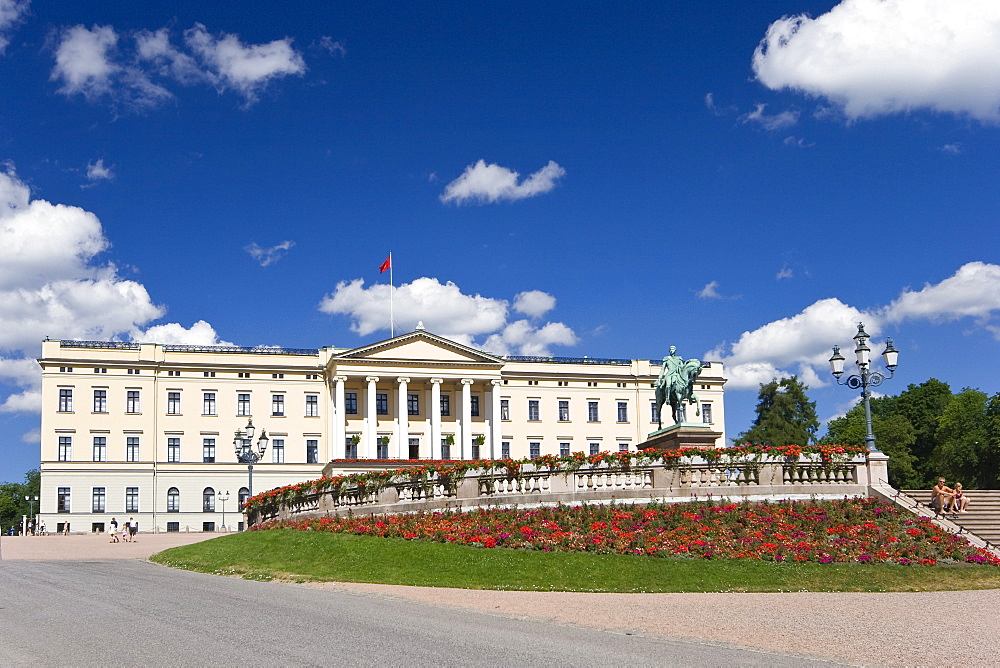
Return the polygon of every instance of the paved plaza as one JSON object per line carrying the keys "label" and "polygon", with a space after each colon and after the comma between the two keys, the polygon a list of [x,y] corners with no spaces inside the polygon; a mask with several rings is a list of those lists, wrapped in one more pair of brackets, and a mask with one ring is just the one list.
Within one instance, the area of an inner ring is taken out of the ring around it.
{"label": "paved plaza", "polygon": [[[5,537],[0,542],[0,634],[6,639],[40,633],[74,648],[93,639],[97,646],[71,659],[28,641],[31,656],[0,642],[0,664],[104,664],[99,647],[106,642],[124,654],[108,662],[167,664],[273,664],[295,662],[316,665],[395,663],[458,665],[522,664],[637,665],[804,665],[806,658],[853,665],[1000,665],[1000,623],[993,612],[1000,608],[1000,590],[927,593],[859,594],[806,593],[768,594],[604,594],[479,591],[341,583],[302,585],[254,582],[176,571],[144,561],[152,552],[216,536],[211,534],[140,534],[136,543],[109,544],[104,536]],[[155,634],[181,634],[188,642],[174,644]],[[150,653],[132,656],[138,647],[151,647]],[[101,614],[117,622],[98,624]],[[38,610],[57,616],[47,622]],[[426,643],[444,643],[432,652]],[[128,628],[148,629],[148,637]],[[338,635],[351,633],[353,643]],[[283,623],[271,615],[288,616]]]}

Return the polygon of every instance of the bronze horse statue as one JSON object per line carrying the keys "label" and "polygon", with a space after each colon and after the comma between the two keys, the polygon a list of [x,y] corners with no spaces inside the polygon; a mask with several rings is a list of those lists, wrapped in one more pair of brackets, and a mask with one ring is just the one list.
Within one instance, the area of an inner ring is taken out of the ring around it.
{"label": "bronze horse statue", "polygon": [[691,359],[684,361],[672,354],[672,357],[665,358],[663,367],[655,387],[655,397],[659,421],[657,426],[662,430],[662,406],[668,403],[671,407],[671,413],[675,423],[679,424],[686,421],[685,401],[696,406],[695,414],[700,416],[699,401],[693,391],[694,382],[701,371],[702,366],[700,361],[696,359]]}

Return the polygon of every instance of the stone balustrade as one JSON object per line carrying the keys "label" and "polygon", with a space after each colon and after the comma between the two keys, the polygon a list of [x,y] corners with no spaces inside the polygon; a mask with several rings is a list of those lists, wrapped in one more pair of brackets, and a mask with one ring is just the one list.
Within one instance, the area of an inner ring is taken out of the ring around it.
{"label": "stone balustrade", "polygon": [[518,505],[522,506],[591,503],[647,503],[653,501],[686,501],[694,497],[740,500],[747,499],[842,498],[846,496],[870,496],[873,487],[885,484],[887,457],[878,452],[867,456],[827,465],[803,458],[799,461],[777,460],[728,463],[702,461],[698,458],[675,465],[653,464],[630,467],[584,466],[576,470],[550,471],[544,467],[523,466],[517,475],[472,469],[457,479],[430,471],[420,480],[391,481],[382,488],[363,485],[316,493],[303,494],[295,499],[252,507],[248,518],[250,525],[275,519],[292,519],[353,513],[378,514]]}

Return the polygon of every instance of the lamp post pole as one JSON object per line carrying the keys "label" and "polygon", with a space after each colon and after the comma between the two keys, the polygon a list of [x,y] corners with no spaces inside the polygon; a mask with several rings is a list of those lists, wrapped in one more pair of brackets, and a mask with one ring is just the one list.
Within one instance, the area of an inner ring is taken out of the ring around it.
{"label": "lamp post pole", "polygon": [[[37,495],[33,496],[24,496],[24,500],[29,503],[29,513],[28,517],[30,522],[35,522],[33,510],[34,503],[38,501],[39,497]],[[35,528],[37,531],[37,524],[35,524]]]}
{"label": "lamp post pole", "polygon": [[250,418],[245,430],[236,430],[234,438],[234,448],[238,461],[248,465],[248,475],[249,481],[248,486],[249,496],[252,496],[252,475],[253,465],[261,460],[266,450],[269,439],[263,428],[254,448],[253,437],[256,430]]}
{"label": "lamp post pole", "polygon": [[870,367],[870,350],[866,341],[871,337],[865,332],[863,324],[859,322],[857,334],[853,337],[856,343],[855,350],[859,372],[848,376],[842,383],[841,378],[844,371],[845,358],[841,355],[839,346],[833,346],[833,355],[829,360],[832,372],[838,384],[847,386],[852,389],[860,389],[865,413],[866,430],[865,445],[869,452],[878,452],[873,431],[870,405],[871,387],[876,387],[886,380],[893,377],[898,358],[898,352],[894,347],[891,337],[886,339],[886,347],[882,354],[888,375]]}
{"label": "lamp post pole", "polygon": [[221,501],[222,509],[222,523],[221,530],[224,531],[226,530],[225,517],[225,504],[229,499],[229,493],[227,490],[224,495],[220,493],[216,493],[217,500]]}

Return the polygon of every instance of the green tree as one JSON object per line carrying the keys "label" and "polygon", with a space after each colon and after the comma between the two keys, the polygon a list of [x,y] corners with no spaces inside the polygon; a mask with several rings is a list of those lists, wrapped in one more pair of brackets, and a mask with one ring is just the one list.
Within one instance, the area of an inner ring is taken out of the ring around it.
{"label": "green tree", "polygon": [[758,401],[755,411],[757,416],[751,428],[737,437],[742,442],[762,443],[773,446],[780,446],[794,444],[805,445],[815,441],[815,435],[819,427],[815,402],[809,400],[806,394],[807,387],[800,382],[797,375],[760,385]]}
{"label": "green tree", "polygon": [[[19,524],[22,516],[29,514],[30,504],[24,500],[24,496],[38,496],[40,487],[40,474],[38,470],[33,470],[24,475],[24,483],[0,483],[0,528],[8,530],[11,525]],[[33,506],[38,510],[38,503]]]}
{"label": "green tree", "polygon": [[[891,406],[894,402],[881,400],[889,398],[872,399],[872,413],[873,433],[876,438],[876,447],[889,456],[888,468],[889,483],[893,486],[904,490],[923,486],[923,481],[914,466],[915,459],[910,450],[916,439],[915,430],[906,417],[900,413],[887,412],[886,406]],[[864,445],[867,431],[863,406],[859,404],[853,408],[844,416],[828,422],[828,431],[821,442],[830,444]]]}
{"label": "green tree", "polygon": [[937,475],[932,457],[938,442],[937,437],[938,421],[954,395],[947,383],[932,378],[919,385],[909,385],[905,391],[893,398],[894,410],[905,416],[915,430],[915,441],[911,448],[911,452],[916,459],[915,468],[926,485]]}
{"label": "green tree", "polygon": [[969,488],[993,488],[998,481],[997,462],[991,451],[995,449],[990,444],[990,421],[987,414],[987,395],[979,390],[964,388],[946,407],[938,420],[937,436],[937,446],[932,454],[931,461],[941,475],[952,481],[959,481]]}

